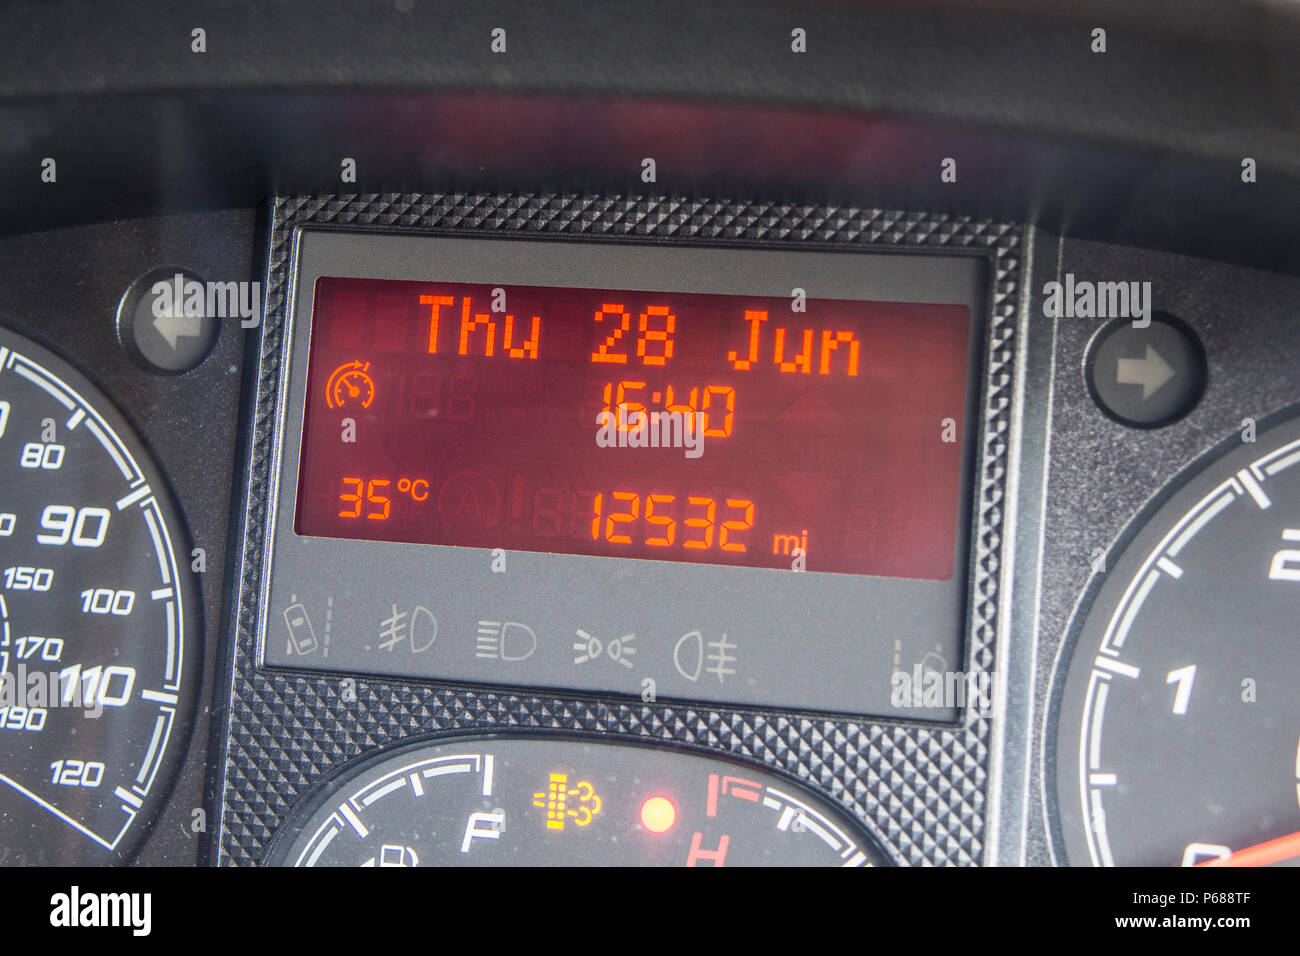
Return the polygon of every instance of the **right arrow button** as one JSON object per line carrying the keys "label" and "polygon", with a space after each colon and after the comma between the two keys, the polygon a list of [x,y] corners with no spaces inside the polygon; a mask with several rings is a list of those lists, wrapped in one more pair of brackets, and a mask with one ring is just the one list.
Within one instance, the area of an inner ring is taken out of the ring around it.
{"label": "right arrow button", "polygon": [[1119,358],[1117,365],[1117,383],[1122,384],[1140,385],[1142,390],[1142,401],[1146,401],[1175,375],[1175,371],[1149,342],[1146,346],[1145,356],[1141,359]]}
{"label": "right arrow button", "polygon": [[1089,390],[1103,412],[1122,424],[1142,428],[1162,427],[1180,419],[1194,408],[1204,391],[1206,380],[1206,363],[1204,351],[1194,331],[1178,318],[1157,312],[1147,327],[1138,329],[1128,320],[1117,320],[1100,329],[1089,346],[1085,368]]}

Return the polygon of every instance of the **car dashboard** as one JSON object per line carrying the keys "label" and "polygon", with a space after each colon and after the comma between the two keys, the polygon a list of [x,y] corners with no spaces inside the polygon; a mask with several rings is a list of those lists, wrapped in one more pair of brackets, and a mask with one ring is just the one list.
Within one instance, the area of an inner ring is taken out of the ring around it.
{"label": "car dashboard", "polygon": [[1119,866],[1288,865],[1299,859],[1300,395],[1296,11],[1289,3],[887,4],[457,5],[403,3],[66,7],[15,18],[0,84],[6,190],[0,206],[0,864],[145,867],[555,865]]}

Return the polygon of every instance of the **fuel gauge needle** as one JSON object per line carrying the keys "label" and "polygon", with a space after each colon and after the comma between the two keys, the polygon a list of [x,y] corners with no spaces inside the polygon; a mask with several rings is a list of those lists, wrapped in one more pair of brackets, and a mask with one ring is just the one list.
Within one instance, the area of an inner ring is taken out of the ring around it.
{"label": "fuel gauge needle", "polygon": [[1202,867],[1232,867],[1265,866],[1300,856],[1300,830],[1288,835],[1238,850],[1225,857],[1206,860],[1195,865]]}

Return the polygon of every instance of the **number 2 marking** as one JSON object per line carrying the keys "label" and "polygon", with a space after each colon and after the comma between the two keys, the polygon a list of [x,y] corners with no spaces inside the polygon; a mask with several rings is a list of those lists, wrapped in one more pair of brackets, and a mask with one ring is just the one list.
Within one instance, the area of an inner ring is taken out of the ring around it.
{"label": "number 2 marking", "polygon": [[607,315],[613,317],[621,317],[621,326],[613,331],[592,355],[592,362],[603,363],[625,364],[629,361],[627,354],[615,353],[609,351],[622,336],[625,332],[629,331],[631,319],[629,313],[619,304],[602,304],[601,309],[595,313],[595,321],[603,322]]}
{"label": "number 2 marking", "polygon": [[[1270,565],[1269,580],[1300,582],[1300,550],[1294,549],[1283,549],[1275,552]],[[1289,542],[1300,542],[1300,529],[1289,528],[1282,531],[1282,540]]]}

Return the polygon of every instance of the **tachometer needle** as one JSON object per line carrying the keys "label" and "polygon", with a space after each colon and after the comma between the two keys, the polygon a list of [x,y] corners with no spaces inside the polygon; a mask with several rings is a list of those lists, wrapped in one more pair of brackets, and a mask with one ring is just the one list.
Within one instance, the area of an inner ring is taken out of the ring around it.
{"label": "tachometer needle", "polygon": [[1195,866],[1212,867],[1216,866],[1223,867],[1265,866],[1300,856],[1300,830],[1288,835],[1235,851],[1226,857],[1210,859],[1200,862]]}

